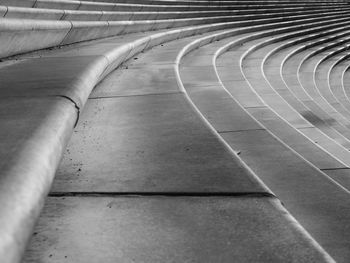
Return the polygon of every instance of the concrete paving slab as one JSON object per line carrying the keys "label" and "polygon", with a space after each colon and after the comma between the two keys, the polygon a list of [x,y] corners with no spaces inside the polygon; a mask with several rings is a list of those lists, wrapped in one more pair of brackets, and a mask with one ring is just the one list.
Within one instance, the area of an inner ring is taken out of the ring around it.
{"label": "concrete paving slab", "polygon": [[338,182],[343,186],[349,190],[350,190],[350,169],[328,169],[322,171],[324,172],[333,179]]}
{"label": "concrete paving slab", "polygon": [[[290,126],[285,122],[278,118],[279,117],[268,108],[254,109],[248,109],[248,111],[255,117],[270,131],[274,134],[285,143],[296,151],[309,161],[321,169],[328,168],[342,168],[346,167],[345,165],[333,158],[333,156],[327,153],[316,145],[305,136],[297,131],[294,127]],[[350,165],[350,161],[346,164]]]}
{"label": "concrete paving slab", "polygon": [[[309,137],[313,139],[315,143],[321,143],[325,145],[327,145],[327,149],[333,148],[335,149],[339,148],[336,146],[339,145],[345,150],[346,154],[344,152],[344,158],[348,158],[349,150],[349,149],[343,146],[341,141],[335,140],[327,136],[324,136],[324,133],[317,128],[315,127],[313,127],[309,128],[299,129],[302,133]],[[334,146],[334,142],[336,142],[336,144]],[[338,152],[341,153],[341,151]]]}
{"label": "concrete paving slab", "polygon": [[[143,55],[140,62],[139,60],[137,64],[139,68],[139,66],[143,65],[144,66],[147,64],[152,63],[152,65],[159,64],[174,64],[176,59],[176,57],[179,51],[179,47],[178,46],[174,47],[170,47],[168,46],[173,44],[171,42],[166,44],[167,48],[163,50],[156,48],[158,49],[152,49],[143,54]],[[161,44],[161,47],[165,45]],[[132,64],[131,67],[132,69]]]}
{"label": "concrete paving slab", "polygon": [[[309,108],[299,110],[300,114],[307,120],[326,134],[346,147],[347,147],[348,143],[345,137],[344,137],[331,127],[339,129],[339,125],[336,125],[336,121],[333,119],[319,108],[314,101],[310,100],[310,97],[305,96],[304,90],[302,90],[299,84],[293,86],[289,85],[290,81],[293,77],[297,82],[297,80],[293,75],[285,78],[289,87],[289,88],[293,89],[294,94],[300,99],[301,99],[304,104]],[[340,127],[340,131],[344,131],[344,127]],[[295,88],[297,90],[295,93]]]}
{"label": "concrete paving slab", "polygon": [[330,180],[316,168],[312,167],[302,159],[280,144],[265,131],[260,130],[258,131],[251,131],[228,133],[221,134],[233,149],[241,152],[239,156],[259,177],[276,195],[284,204],[287,209],[314,238],[334,257],[337,262],[346,262],[349,257],[350,238],[348,228],[348,223],[350,219],[349,208],[350,202],[348,193]]}
{"label": "concrete paving slab", "polygon": [[288,216],[278,201],[269,198],[217,197],[131,197],[49,197],[42,216],[37,225],[30,245],[25,256],[24,262],[99,262],[216,262],[286,262],[330,262],[329,258],[315,247]]}
{"label": "concrete paving slab", "polygon": [[101,192],[229,192],[258,192],[265,191],[247,173],[245,169],[217,139],[203,123],[182,94],[170,94],[166,95],[151,95],[89,100],[81,116],[80,122],[68,146],[67,151],[57,174],[52,191],[57,192],[71,191],[84,192],[88,191]]}
{"label": "concrete paving slab", "polygon": [[[312,113],[313,112],[317,118],[321,121],[321,120],[326,124],[336,130],[345,137],[349,139],[350,139],[350,134],[346,126],[346,125],[350,126],[347,120],[343,118],[341,119],[340,120],[339,115],[333,108],[332,112],[327,112],[323,111],[324,107],[322,106],[316,105],[317,101],[314,100],[312,101],[305,102],[305,106],[306,104]],[[341,123],[343,119],[346,123]]]}
{"label": "concrete paving slab", "polygon": [[215,85],[217,81],[216,75],[211,66],[191,67],[187,67],[185,66],[180,68],[182,68],[181,78],[185,80],[183,82],[184,86],[191,85],[205,86],[206,85]]}
{"label": "concrete paving slab", "polygon": [[191,99],[205,117],[218,132],[257,129],[263,129],[260,125],[247,114],[222,88],[218,83],[216,86],[208,86],[200,87],[196,85],[186,85],[185,88]]}
{"label": "concrete paving slab", "polygon": [[99,88],[94,90],[90,96],[90,98],[116,96],[126,96],[148,94],[170,93],[179,92],[178,86],[176,82],[173,65],[155,65],[151,67],[143,67],[141,71],[140,68],[130,68],[126,65],[122,67],[125,70],[119,70],[107,77],[102,83]]}
{"label": "concrete paving slab", "polygon": [[[223,61],[225,63],[223,67],[221,63],[222,62],[221,57],[217,60],[217,65],[221,67],[217,67],[219,77],[226,89],[231,93],[234,98],[236,98],[243,107],[263,107],[266,105],[265,104],[260,98],[257,94],[252,91],[243,76],[240,76],[244,79],[235,81],[236,80],[228,80],[222,79],[222,74],[231,68],[228,62]],[[236,62],[232,59],[231,65],[234,65],[238,62]]]}
{"label": "concrete paving slab", "polygon": [[[287,121],[291,124],[296,128],[302,128],[309,127],[311,126],[309,122],[304,119],[299,115],[297,111],[296,111],[289,105],[277,94],[270,94],[272,95],[267,95],[263,96],[264,101],[269,105],[269,107],[276,111],[283,119]],[[262,110],[260,114],[266,114],[266,113],[263,108],[255,110],[257,111]]]}

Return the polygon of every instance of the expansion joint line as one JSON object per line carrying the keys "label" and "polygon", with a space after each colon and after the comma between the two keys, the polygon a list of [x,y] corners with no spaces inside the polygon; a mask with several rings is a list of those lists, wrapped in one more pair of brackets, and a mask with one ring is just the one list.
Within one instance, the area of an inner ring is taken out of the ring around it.
{"label": "expansion joint line", "polygon": [[38,0],[35,0],[34,4],[33,4],[32,8],[35,8]]}
{"label": "expansion joint line", "polygon": [[83,2],[79,1],[79,4],[76,10],[79,10],[81,5],[83,4],[81,3]]}
{"label": "expansion joint line", "polygon": [[350,168],[350,167],[339,167],[337,168],[323,168],[319,170],[323,171],[327,171],[340,170],[349,170]]}
{"label": "expansion joint line", "polygon": [[77,117],[76,121],[74,125],[74,129],[77,125],[80,117],[80,109],[76,102],[74,100],[67,96],[63,95],[58,95],[58,97],[61,97],[66,99],[73,103],[75,108],[76,108],[77,112]]}
{"label": "expansion joint line", "polygon": [[[62,46],[66,44],[63,44],[70,34],[73,29],[73,24],[71,20],[68,21],[70,24],[71,25],[69,30],[63,39],[60,43],[61,44],[56,45],[59,46],[57,47]],[[64,14],[66,14],[65,11]]]}
{"label": "expansion joint line", "polygon": [[6,7],[6,11],[3,16],[4,17],[6,17],[7,13],[8,15],[9,9],[7,5]]}
{"label": "expansion joint line", "polygon": [[[67,13],[67,10],[63,10],[62,16],[58,19],[62,21],[65,17]],[[71,30],[71,29],[70,28],[70,30]]]}
{"label": "expansion joint line", "polygon": [[47,196],[54,197],[75,197],[73,196],[82,197],[148,197],[152,196],[157,197],[155,196],[162,197],[246,197],[255,198],[264,197],[273,198],[277,198],[276,196],[270,193],[266,192],[52,192]]}

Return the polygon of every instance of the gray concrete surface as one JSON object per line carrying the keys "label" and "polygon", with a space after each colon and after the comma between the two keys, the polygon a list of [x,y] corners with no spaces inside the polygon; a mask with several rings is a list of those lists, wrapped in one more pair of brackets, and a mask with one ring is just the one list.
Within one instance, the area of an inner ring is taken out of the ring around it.
{"label": "gray concrete surface", "polygon": [[24,262],[152,262],[287,262],[332,262],[327,256],[317,251],[300,230],[295,228],[293,221],[286,217],[286,212],[279,202],[271,198],[217,197],[136,197],[121,197],[52,197],[48,198],[44,211],[35,231]]}
{"label": "gray concrete surface", "polygon": [[[74,126],[79,121],[62,163],[25,257],[28,262],[58,262],[135,261],[158,262],[171,261],[226,262],[230,261],[249,262],[334,262],[324,249],[341,262],[348,258],[348,238],[346,230],[348,218],[346,193],[332,178],[348,186],[347,167],[325,153],[315,152],[316,144],[303,145],[287,126],[279,127],[278,119],[258,96],[262,97],[274,110],[278,111],[297,128],[318,131],[305,120],[294,115],[262,81],[256,66],[266,51],[277,46],[276,39],[271,39],[271,34],[292,32],[315,33],[349,24],[348,8],[338,9],[347,4],[339,1],[325,5],[314,2],[275,1],[250,3],[244,1],[215,3],[199,2],[194,5],[170,5],[170,1],[153,1],[149,4],[126,0],[119,4],[95,1],[0,0],[1,5],[26,6],[25,8],[0,7],[0,15],[18,18],[0,20],[0,57],[56,46],[54,50],[46,50],[2,60],[0,64],[1,136],[3,143],[0,182],[0,262],[19,262],[52,181],[54,173]],[[215,43],[194,58],[183,70],[189,94],[181,86],[174,63],[180,49],[198,36],[173,42],[138,56],[152,46],[187,36],[230,28],[224,35],[216,34],[209,41],[218,40],[241,33],[252,33],[249,44],[238,48],[242,52],[266,39],[269,46],[249,53],[243,64],[246,73],[258,92],[256,97],[240,89],[247,86],[244,78],[225,68],[220,68],[222,81],[240,85],[237,93],[243,104],[258,107],[248,109],[254,119],[226,93],[220,90],[211,67],[204,65],[227,40]],[[312,158],[325,172],[321,172],[267,132],[269,127],[306,155],[312,154]],[[92,94],[84,107],[93,87],[121,63],[130,58],[130,62],[109,76]],[[57,48],[59,46],[113,35],[125,36]],[[202,11],[196,19],[189,11],[214,10],[217,17],[205,17]],[[273,194],[277,194],[299,221],[295,221]],[[53,19],[102,20],[98,21],[58,21],[36,20],[42,18]],[[235,16],[223,17],[229,10],[241,12]],[[276,30],[259,34],[253,33],[267,28]],[[274,193],[262,183],[261,178],[268,182]],[[315,237],[316,241],[301,227],[300,223]],[[140,32],[161,29],[154,34]],[[349,134],[338,126],[336,132]],[[318,196],[324,191],[331,197]],[[116,21],[107,21],[121,14]],[[171,17],[164,16],[171,9]],[[314,31],[305,31],[318,25]],[[310,113],[312,120],[318,114]],[[201,112],[195,106],[201,104]],[[180,14],[174,10],[186,11]],[[329,143],[323,138],[323,145]]]}
{"label": "gray concrete surface", "polygon": [[[23,262],[34,262],[40,260],[47,262],[59,262],[63,260],[74,262],[118,261],[171,262],[187,261],[200,262],[230,262],[234,260],[241,262],[279,262],[287,257],[293,262],[333,261],[311,238],[282,207],[278,200],[239,164],[237,157],[225,147],[202,121],[181,92],[175,90],[176,77],[165,70],[167,78],[166,85],[158,75],[159,70],[170,69],[180,48],[195,38],[189,38],[160,46],[136,57],[106,78],[94,91],[89,99],[60,166],[47,205],[37,226]],[[135,85],[130,84],[137,75]],[[252,246],[256,252],[251,254]]]}

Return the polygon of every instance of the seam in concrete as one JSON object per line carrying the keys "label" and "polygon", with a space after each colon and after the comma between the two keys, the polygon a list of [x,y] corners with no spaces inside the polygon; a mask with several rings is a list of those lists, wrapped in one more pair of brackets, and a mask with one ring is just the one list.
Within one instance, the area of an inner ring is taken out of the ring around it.
{"label": "seam in concrete", "polygon": [[9,10],[9,8],[10,7],[6,6],[6,11],[3,16],[3,17],[7,17],[6,16]]}
{"label": "seam in concrete", "polygon": [[219,134],[224,133],[232,133],[239,132],[243,132],[248,131],[246,132],[253,131],[260,131],[258,130],[266,131],[266,129],[262,128],[257,128],[253,129],[247,129],[233,130],[221,131],[217,131]]}
{"label": "seam in concrete", "polygon": [[59,20],[64,21],[64,19],[66,16],[67,10],[63,10],[63,14],[62,15],[59,19]]}
{"label": "seam in concrete", "polygon": [[349,170],[350,168],[350,167],[339,167],[337,168],[323,168],[319,170],[324,171],[340,170]]}
{"label": "seam in concrete", "polygon": [[100,11],[100,15],[97,20],[98,21],[104,21],[102,20],[101,20],[104,14],[104,11]]}
{"label": "seam in concrete", "polygon": [[156,93],[141,94],[125,95],[121,95],[103,96],[93,97],[89,97],[89,100],[106,99],[113,98],[117,98],[134,97],[151,96],[157,96],[168,95],[179,94],[183,94],[183,92],[177,91],[179,92],[174,92]]}
{"label": "seam in concrete", "polygon": [[67,96],[63,95],[58,95],[58,97],[61,97],[66,99],[73,103],[75,108],[76,108],[77,112],[77,116],[76,121],[74,125],[74,129],[77,125],[80,117],[80,109],[76,102],[74,100]]}
{"label": "seam in concrete", "polygon": [[211,192],[213,193],[207,192],[52,192],[47,196],[54,197],[75,197],[73,196],[82,197],[101,197],[116,196],[121,197],[126,196],[124,197],[131,196],[154,196],[175,197],[252,197],[250,198],[265,197],[274,198],[279,199],[274,195],[267,192],[243,192],[239,193],[231,192]]}
{"label": "seam in concrete", "polygon": [[248,109],[261,108],[267,108],[267,106],[247,106],[245,107],[244,108],[244,109]]}
{"label": "seam in concrete", "polygon": [[79,5],[78,5],[76,10],[80,10],[79,9],[82,4],[82,3],[83,2],[79,1]]}
{"label": "seam in concrete", "polygon": [[62,40],[57,46],[58,47],[63,45],[65,44],[63,44],[70,34],[73,29],[73,24],[71,20],[67,20],[71,25],[71,27],[65,36]]}
{"label": "seam in concrete", "polygon": [[301,127],[295,128],[299,130],[304,129],[312,129],[317,128],[315,126],[312,126],[308,127]]}
{"label": "seam in concrete", "polygon": [[38,0],[35,0],[34,4],[33,4],[32,8],[35,8]]}

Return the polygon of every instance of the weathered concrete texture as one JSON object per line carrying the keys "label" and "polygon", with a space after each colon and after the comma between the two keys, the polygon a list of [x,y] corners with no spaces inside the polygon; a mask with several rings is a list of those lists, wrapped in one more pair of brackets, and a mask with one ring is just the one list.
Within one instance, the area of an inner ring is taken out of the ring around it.
{"label": "weathered concrete texture", "polygon": [[[94,90],[91,95],[90,98],[102,97],[119,96],[144,95],[145,94],[174,93],[179,91],[174,75],[174,70],[173,65],[169,65],[159,66],[159,65],[152,67],[144,67],[142,71],[137,68],[131,68],[127,66],[123,66],[125,70],[117,71],[111,78],[104,82],[103,89]],[[138,59],[138,56],[132,59]]]}
{"label": "weathered concrete texture", "polygon": [[[310,141],[307,137],[302,134],[296,129],[278,117],[276,113],[267,108],[256,109],[252,108],[251,109],[247,109],[252,115],[262,123],[274,134],[285,143],[309,161],[320,169],[329,168],[343,168],[347,166],[335,159],[332,155],[317,147],[317,143]],[[303,131],[307,129],[315,129],[313,128],[304,128]]]}
{"label": "weathered concrete texture", "polygon": [[0,27],[1,33],[0,40],[0,56],[1,58],[12,55],[26,52],[34,50],[56,46],[60,44],[71,28],[71,24],[67,21],[43,21],[32,19],[33,20],[25,19],[4,19],[1,20]]}
{"label": "weathered concrete texture", "polygon": [[294,262],[327,262],[327,256],[320,252],[290,219],[278,201],[269,198],[239,197],[135,197],[49,197],[45,208],[36,228],[24,262],[82,262],[86,263],[99,262],[209,262]]}
{"label": "weathered concrete texture", "polygon": [[259,192],[263,189],[248,177],[245,169],[240,165],[232,160],[232,156],[202,122],[181,93],[170,95],[156,95],[125,97],[110,99],[97,99],[89,101],[81,117],[81,121],[69,144],[65,157],[57,175],[52,191],[79,191],[146,192],[150,191],[203,192]]}
{"label": "weathered concrete texture", "polygon": [[[185,86],[187,92],[191,98],[191,99],[200,110],[201,112],[211,124],[218,132],[224,132],[246,130],[264,129],[243,110],[218,83],[214,86],[199,86],[190,84]],[[185,72],[181,70],[181,78]]]}
{"label": "weathered concrete texture", "polygon": [[[248,132],[237,132],[229,134],[222,134],[223,138],[235,149],[239,149],[241,152],[240,156],[245,163],[254,171],[255,171],[271,190],[282,200],[286,207],[298,220],[321,244],[328,251],[341,262],[341,258],[348,258],[349,237],[347,229],[350,215],[348,211],[349,203],[348,193],[344,191],[327,179],[316,168],[312,168],[301,159],[271,138],[269,134],[265,131],[250,131]],[[339,259],[335,256],[339,255]]]}
{"label": "weathered concrete texture", "polygon": [[215,71],[212,70],[212,67],[208,66],[194,67],[184,67],[186,66],[182,67],[182,72],[181,74],[184,81],[183,82],[184,86],[188,85],[197,86],[206,86],[215,85],[217,84],[217,80],[216,76]]}

